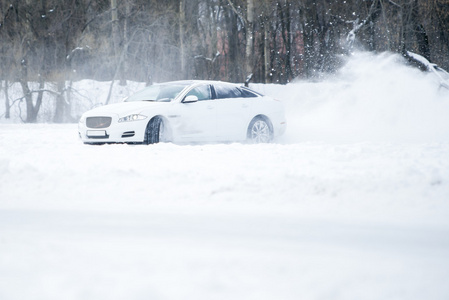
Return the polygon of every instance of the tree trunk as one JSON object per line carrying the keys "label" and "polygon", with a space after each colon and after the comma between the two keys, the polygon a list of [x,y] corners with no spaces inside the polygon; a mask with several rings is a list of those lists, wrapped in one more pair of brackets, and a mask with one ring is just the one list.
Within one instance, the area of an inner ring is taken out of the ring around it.
{"label": "tree trunk", "polygon": [[417,42],[418,49],[418,53],[424,57],[428,60],[431,61],[430,56],[430,48],[429,43],[428,36],[424,27],[421,23],[419,19],[419,5],[418,0],[414,0],[412,10],[411,16],[411,20],[413,25],[413,31],[415,35]]}
{"label": "tree trunk", "polygon": [[[123,48],[124,54],[123,63],[122,61],[123,67],[122,66],[123,73],[123,77],[124,79],[128,78],[130,70],[127,59],[127,55],[129,42],[130,32],[129,23],[129,19],[131,15],[131,5],[130,1],[126,1],[125,4],[125,15],[124,22],[123,39],[123,43],[124,47]],[[125,85],[126,85],[126,80],[124,81]]]}
{"label": "tree trunk", "polygon": [[314,73],[316,57],[315,46],[315,23],[314,25],[316,15],[317,15],[314,4],[310,4],[309,6],[304,2],[300,10],[302,33],[303,31],[304,47],[304,56],[303,60],[304,62],[303,73],[306,78],[312,77]]}
{"label": "tree trunk", "polygon": [[44,79],[42,76],[39,76],[39,90],[37,98],[36,103],[34,106],[35,118],[36,120],[34,121],[37,121],[37,117],[38,113],[39,113],[43,98],[43,93],[44,93],[43,89],[45,88],[45,84]]}
{"label": "tree trunk", "polygon": [[185,76],[185,60],[184,55],[185,57],[184,51],[185,53],[184,44],[184,39],[185,13],[185,4],[184,0],[180,0],[179,9],[179,32],[180,52],[181,72],[181,77],[184,78]]}
{"label": "tree trunk", "polygon": [[122,66],[122,60],[120,59],[121,55],[121,51],[123,51],[120,46],[121,44],[120,31],[118,19],[118,15],[117,0],[111,0],[111,9],[112,31],[112,37],[114,46],[115,58],[117,65],[118,63],[119,73],[119,84],[125,87],[126,83]]}
{"label": "tree trunk", "polygon": [[291,58],[291,32],[290,7],[289,2],[290,1],[286,0],[283,8],[281,3],[278,3],[278,9],[280,18],[281,28],[282,32],[281,33],[282,38],[285,49],[285,59],[284,63],[285,69],[285,74],[281,78],[281,83],[285,84],[289,82],[292,77]]}
{"label": "tree trunk", "polygon": [[268,24],[267,26],[268,21],[265,21],[264,28],[264,83],[268,83],[272,81],[270,76],[271,71],[270,58],[269,39],[268,32]]}
{"label": "tree trunk", "polygon": [[58,81],[57,86],[58,91],[58,95],[56,97],[56,107],[53,122],[58,123],[63,123],[64,121],[64,117],[66,113],[67,105],[63,94],[64,92],[64,87],[65,83],[62,81]]}
{"label": "tree trunk", "polygon": [[8,119],[10,118],[10,106],[9,99],[8,84],[9,86],[8,80],[6,77],[4,81],[5,83],[4,93],[5,95],[5,118]]}
{"label": "tree trunk", "polygon": [[238,63],[239,55],[239,44],[238,29],[237,14],[232,11],[228,11],[225,13],[225,17],[226,27],[230,29],[228,29],[228,37],[227,35],[229,45],[228,60],[229,67],[228,74],[228,80],[232,82],[240,82],[244,81],[239,71],[240,67]]}
{"label": "tree trunk", "polygon": [[20,83],[22,88],[26,103],[26,106],[27,116],[25,120],[26,123],[35,123],[36,121],[36,115],[34,111],[34,106],[33,104],[31,92],[28,86],[28,83],[23,79],[25,78],[20,78]]}
{"label": "tree trunk", "polygon": [[252,0],[247,0],[247,7],[246,40],[246,61],[245,68],[246,76],[249,76],[252,72],[253,74],[253,33],[254,27],[253,29],[254,15],[254,1]]}
{"label": "tree trunk", "polygon": [[26,59],[23,59],[21,65],[21,75],[19,79],[19,81],[21,85],[25,100],[26,104],[26,108],[27,116],[25,120],[26,123],[35,123],[37,118],[37,112],[35,112],[32,96],[31,92],[29,88],[27,80],[28,76],[27,63]]}

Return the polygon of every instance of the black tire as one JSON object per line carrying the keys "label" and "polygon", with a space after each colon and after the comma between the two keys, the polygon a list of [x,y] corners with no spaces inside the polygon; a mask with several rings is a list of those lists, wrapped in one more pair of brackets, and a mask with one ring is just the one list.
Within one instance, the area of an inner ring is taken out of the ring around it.
{"label": "black tire", "polygon": [[159,117],[153,117],[155,118],[151,119],[146,128],[144,142],[146,144],[152,144],[159,143],[161,135],[161,128],[163,131],[163,122],[161,118]]}
{"label": "black tire", "polygon": [[272,141],[273,137],[273,133],[271,124],[268,119],[258,116],[253,119],[250,123],[249,128],[248,126],[247,137],[249,142],[254,143],[268,143]]}

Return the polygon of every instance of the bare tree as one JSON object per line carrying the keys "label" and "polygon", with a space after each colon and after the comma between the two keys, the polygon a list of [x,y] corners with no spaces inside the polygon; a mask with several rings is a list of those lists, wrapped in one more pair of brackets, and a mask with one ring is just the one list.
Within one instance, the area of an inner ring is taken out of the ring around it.
{"label": "bare tree", "polygon": [[[164,1],[144,0],[73,0],[67,1],[49,0],[29,1],[12,0],[0,2],[0,75],[4,95],[10,83],[19,82],[23,92],[21,99],[27,110],[26,122],[37,122],[42,102],[51,100],[54,104],[53,122],[71,122],[71,81],[86,78],[113,82],[116,77],[124,84],[126,80],[143,81],[163,81],[187,78],[214,79],[241,82],[251,73],[253,82],[286,83],[296,77],[309,78],[338,69],[341,55],[348,51],[348,45],[371,51],[415,52],[449,69],[449,3],[445,0],[352,0],[340,1],[318,0],[168,0]],[[11,103],[5,96],[5,118]]]}

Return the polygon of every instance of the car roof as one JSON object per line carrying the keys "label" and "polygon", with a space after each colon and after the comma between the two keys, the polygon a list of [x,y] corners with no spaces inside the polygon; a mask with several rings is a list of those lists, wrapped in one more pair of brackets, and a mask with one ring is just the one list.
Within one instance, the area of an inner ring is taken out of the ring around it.
{"label": "car roof", "polygon": [[226,85],[239,86],[239,84],[232,83],[228,82],[221,81],[207,80],[180,80],[178,81],[173,81],[157,83],[155,84],[180,84],[185,85],[204,84],[219,84]]}
{"label": "car roof", "polygon": [[238,87],[252,92],[255,93],[260,96],[264,96],[261,93],[257,92],[252,89],[248,87],[246,87],[242,84],[232,83],[223,81],[205,80],[179,80],[177,81],[172,81],[156,83],[153,85],[168,85],[166,84],[173,85],[183,85],[192,87],[197,86],[201,84],[222,85],[227,86]]}

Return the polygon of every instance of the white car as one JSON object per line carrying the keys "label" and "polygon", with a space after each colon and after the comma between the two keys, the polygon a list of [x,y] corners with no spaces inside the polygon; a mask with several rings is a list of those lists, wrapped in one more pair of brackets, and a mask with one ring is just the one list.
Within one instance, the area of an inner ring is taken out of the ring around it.
{"label": "white car", "polygon": [[175,81],[150,86],[125,99],[124,102],[95,108],[83,114],[79,122],[79,135],[83,142],[87,144],[120,143],[138,143],[151,144],[161,142],[187,143],[194,142],[214,142],[247,141],[258,143],[270,142],[274,138],[283,134],[286,129],[286,120],[282,103],[244,87],[229,83],[213,81]]}

